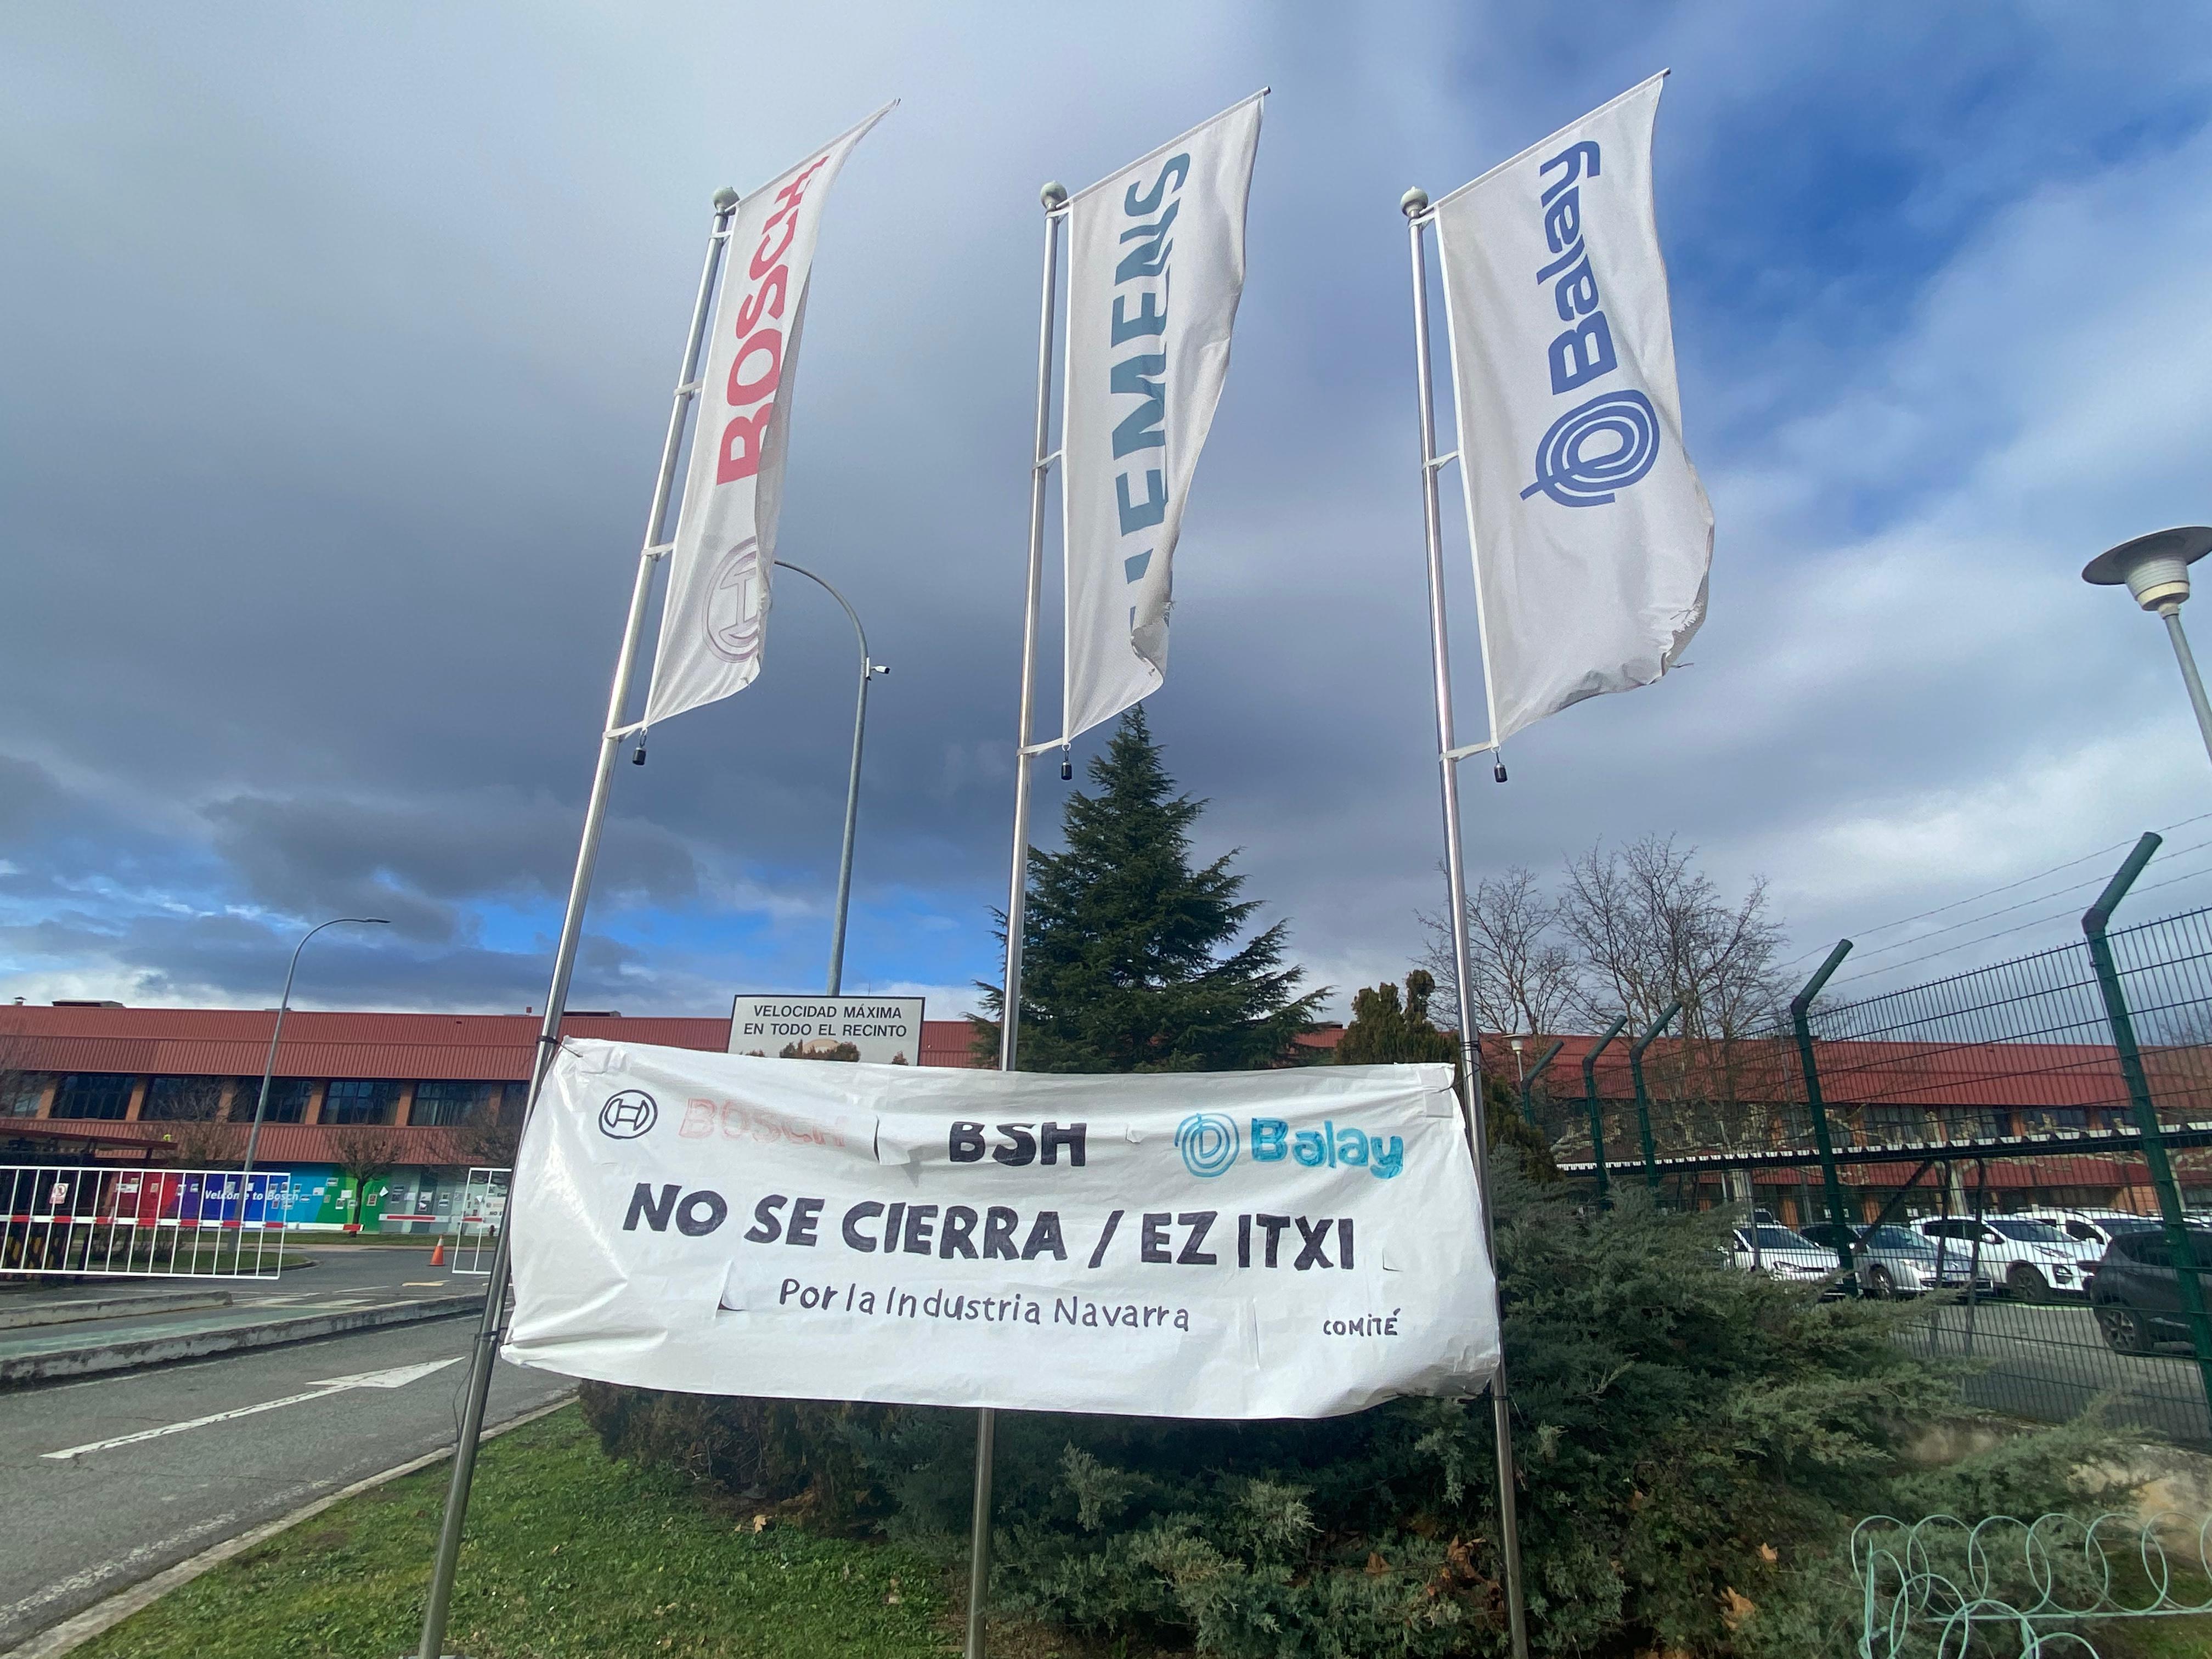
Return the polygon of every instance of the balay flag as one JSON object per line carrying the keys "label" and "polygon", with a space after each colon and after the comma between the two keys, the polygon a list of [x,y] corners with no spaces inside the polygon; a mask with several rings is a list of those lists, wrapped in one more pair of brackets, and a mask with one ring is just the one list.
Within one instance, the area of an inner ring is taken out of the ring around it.
{"label": "balay flag", "polygon": [[1070,268],[1062,443],[1066,621],[1063,744],[1139,702],[1162,684],[1167,656],[1172,560],[1192,477],[1226,377],[1232,327],[1244,278],[1247,199],[1261,119],[1264,90],[1069,199]]}
{"label": "balay flag", "polygon": [[1713,532],[1711,508],[1683,442],[1667,279],[1652,206],[1651,143],[1663,71],[1438,202],[1435,210],[1494,746],[1532,723],[1589,696],[1653,684],[1674,665],[1704,619]]}
{"label": "balay flag", "polygon": [[742,202],[730,223],[717,311],[700,383],[689,471],[670,557],[671,571],[643,726],[733,694],[750,684],[759,671],[769,595],[792,397],[811,260],[829,191],[851,149],[894,105],[888,105]]}

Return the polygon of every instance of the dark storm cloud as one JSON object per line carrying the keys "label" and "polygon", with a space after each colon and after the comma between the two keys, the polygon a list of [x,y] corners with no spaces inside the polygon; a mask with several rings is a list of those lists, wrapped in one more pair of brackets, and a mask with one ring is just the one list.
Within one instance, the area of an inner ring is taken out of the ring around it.
{"label": "dark storm cloud", "polygon": [[[1082,183],[1270,81],[1234,368],[1185,525],[1171,672],[1153,716],[1184,785],[1214,801],[1200,851],[1231,845],[1320,976],[1348,984],[1403,964],[1437,858],[1400,191],[1443,191],[1667,62],[1658,165],[1691,439],[1720,514],[1711,619],[1686,671],[1656,690],[1577,708],[1518,743],[1507,788],[1469,778],[1470,858],[1548,866],[1595,837],[1681,831],[1734,879],[1763,867],[1814,935],[2181,815],[2157,639],[2072,576],[2087,550],[2156,520],[2200,518],[2207,349],[2185,302],[2212,241],[2201,191],[2206,25],[2189,20],[1844,8],[1185,8],[1171,55],[1103,12],[822,8],[777,24],[720,8],[159,9],[33,0],[0,17],[0,299],[19,319],[1,403],[0,895],[15,985],[125,983],[170,998],[259,996],[301,921],[349,908],[393,916],[406,938],[331,945],[325,987],[397,1006],[517,1006],[543,994],[537,941],[566,879],[711,189],[752,185],[889,95],[908,100],[854,156],[827,219],[795,410],[781,551],[843,586],[895,672],[872,701],[858,883],[882,977],[922,971],[906,897],[969,930],[964,966],[927,958],[946,985],[991,969],[986,908],[1002,897],[1034,354],[1038,181]],[[680,923],[683,944],[592,941],[591,1000],[705,1010],[737,979],[810,982],[835,859],[854,665],[845,619],[805,581],[783,582],[759,684],[654,732],[647,768],[621,768],[594,927]],[[1472,606],[1454,553],[1464,725],[1477,726]],[[1037,815],[1048,836],[1060,795],[1046,772]]]}

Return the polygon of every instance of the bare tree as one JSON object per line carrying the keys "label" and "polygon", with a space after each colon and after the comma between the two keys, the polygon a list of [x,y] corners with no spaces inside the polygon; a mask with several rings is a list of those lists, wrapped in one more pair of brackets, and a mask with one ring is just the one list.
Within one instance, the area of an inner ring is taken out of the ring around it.
{"label": "bare tree", "polygon": [[[1480,1030],[1502,1034],[1558,1032],[1583,1003],[1577,959],[1561,937],[1559,903],[1540,888],[1532,870],[1515,866],[1499,876],[1480,879],[1467,900],[1473,1010]],[[1418,917],[1430,939],[1421,960],[1437,981],[1433,1004],[1443,1017],[1455,1025],[1458,1016],[1455,964],[1448,917],[1424,913]]]}
{"label": "bare tree", "polygon": [[243,1135],[238,1128],[220,1120],[225,1079],[194,1076],[150,1079],[141,1121],[161,1123],[161,1139],[168,1143],[179,1164],[191,1168],[214,1168],[238,1161],[242,1151]]}
{"label": "bare tree", "polygon": [[336,1155],[333,1161],[338,1170],[353,1181],[352,1222],[360,1224],[369,1183],[390,1174],[398,1163],[405,1145],[396,1131],[385,1126],[364,1125],[334,1128],[330,1132]]}
{"label": "bare tree", "polygon": [[1695,848],[1678,847],[1673,837],[1650,836],[1615,849],[1598,844],[1568,862],[1558,923],[1583,962],[1579,1012],[1593,1028],[1626,1012],[1633,1028],[1647,1028],[1673,1000],[1682,1005],[1666,1045],[1656,1047],[1646,1069],[1657,1112],[1676,1146],[1735,1150],[1763,1142],[1775,1103],[1779,1020],[1789,994],[1778,960],[1784,933],[1769,913],[1765,880],[1754,877],[1741,896],[1730,901],[1694,863]]}

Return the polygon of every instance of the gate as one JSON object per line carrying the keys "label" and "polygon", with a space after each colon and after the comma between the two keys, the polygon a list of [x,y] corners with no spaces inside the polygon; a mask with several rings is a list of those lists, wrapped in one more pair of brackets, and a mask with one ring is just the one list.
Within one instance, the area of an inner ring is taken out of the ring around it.
{"label": "gate", "polygon": [[457,1274],[484,1275],[490,1271],[489,1253],[495,1249],[499,1231],[504,1224],[512,1171],[509,1167],[471,1167],[455,1215],[451,1252],[452,1271]]}
{"label": "gate", "polygon": [[275,1278],[279,1270],[290,1197],[290,1176],[287,1172],[255,1170],[242,1185],[239,1171],[100,1165],[0,1165],[0,1273],[55,1276]]}

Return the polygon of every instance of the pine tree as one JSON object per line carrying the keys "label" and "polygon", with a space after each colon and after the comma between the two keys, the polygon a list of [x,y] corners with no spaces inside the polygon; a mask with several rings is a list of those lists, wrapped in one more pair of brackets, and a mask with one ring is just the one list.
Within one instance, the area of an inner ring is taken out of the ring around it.
{"label": "pine tree", "polygon": [[[1067,1073],[1249,1069],[1279,1060],[1297,1033],[1310,1029],[1325,990],[1296,994],[1304,970],[1285,962],[1285,924],[1278,922],[1237,944],[1258,902],[1240,897],[1245,878],[1229,870],[1236,851],[1194,869],[1189,832],[1207,803],[1176,793],[1140,708],[1126,712],[1106,751],[1089,764],[1097,793],[1071,793],[1064,814],[1064,851],[1031,853],[1024,941],[1020,1068]],[[1002,988],[978,981],[990,1017],[975,1018],[978,1053],[996,1054]]]}
{"label": "pine tree", "polygon": [[1457,1062],[1457,1041],[1434,1025],[1427,1006],[1436,982],[1428,972],[1417,968],[1406,976],[1404,1004],[1401,1004],[1399,986],[1389,982],[1354,992],[1352,1021],[1341,1034],[1335,1053],[1336,1063],[1365,1065],[1414,1062]]}

